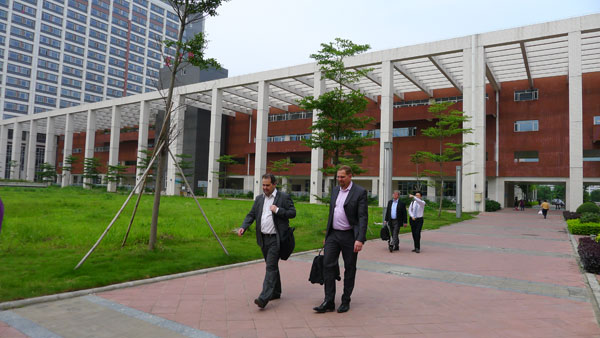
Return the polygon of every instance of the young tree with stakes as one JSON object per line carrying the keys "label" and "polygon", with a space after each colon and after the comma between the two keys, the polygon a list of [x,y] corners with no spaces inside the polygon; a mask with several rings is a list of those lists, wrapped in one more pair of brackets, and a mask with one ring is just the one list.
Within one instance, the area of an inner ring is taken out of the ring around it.
{"label": "young tree with stakes", "polygon": [[459,142],[461,143],[445,142],[451,136],[468,134],[473,132],[473,128],[464,128],[463,124],[471,118],[458,110],[447,110],[455,103],[449,102],[442,102],[430,106],[428,110],[436,120],[435,125],[422,130],[422,134],[431,138],[439,141],[439,153],[424,151],[418,152],[430,162],[436,163],[440,166],[438,170],[423,170],[427,175],[436,179],[436,187],[439,192],[439,204],[438,217],[441,217],[442,204],[444,193],[443,188],[446,175],[443,170],[444,163],[460,160],[462,156],[462,152],[466,147],[477,145],[477,143],[471,142]]}
{"label": "young tree with stakes", "polygon": [[[164,0],[171,6],[179,20],[179,29],[177,41],[165,40],[164,45],[166,50],[173,50],[172,56],[164,55],[165,65],[170,72],[170,78],[165,101],[165,114],[161,130],[155,137],[155,146],[147,166],[151,167],[157,160],[156,181],[148,250],[154,250],[157,237],[157,231],[161,192],[166,171],[167,158],[170,154],[178,171],[182,171],[176,158],[169,149],[170,140],[181,132],[184,126],[170,126],[172,112],[181,107],[173,107],[173,101],[175,82],[178,72],[187,65],[195,66],[202,70],[212,68],[219,69],[220,65],[215,59],[205,58],[204,54],[207,42],[203,33],[199,33],[187,40],[183,40],[185,29],[190,25],[198,22],[209,16],[217,16],[217,9],[220,5],[229,0]],[[79,268],[96,248],[115,222],[133,195],[135,188],[130,194],[120,209],[95,244],[82,259],[75,268]],[[192,191],[192,195],[197,205],[222,248],[227,255],[228,253],[217,235]],[[136,185],[136,189],[144,185],[150,168],[146,168],[145,172],[141,179]],[[130,228],[137,209],[137,202],[130,221]],[[144,190],[139,188],[138,197],[138,202]],[[122,245],[124,245],[130,229],[128,229]],[[187,179],[183,177],[184,183],[189,187]]]}
{"label": "young tree with stakes", "polygon": [[328,92],[324,93],[317,98],[310,96],[304,98],[297,104],[303,109],[309,111],[317,111],[318,119],[311,127],[312,133],[311,138],[302,142],[312,149],[319,148],[323,149],[325,158],[332,161],[333,166],[324,165],[321,170],[326,174],[335,174],[340,165],[350,165],[356,175],[365,171],[355,162],[362,158],[362,148],[374,144],[374,141],[368,140],[373,136],[359,134],[355,131],[364,128],[375,119],[358,115],[364,112],[368,102],[363,93],[357,89],[345,93],[342,86],[354,83],[367,74],[371,69],[347,69],[344,64],[344,59],[363,53],[371,47],[367,44],[358,45],[349,40],[337,38],[331,43],[322,43],[320,51],[310,56],[318,62],[323,78],[337,82],[339,86]]}

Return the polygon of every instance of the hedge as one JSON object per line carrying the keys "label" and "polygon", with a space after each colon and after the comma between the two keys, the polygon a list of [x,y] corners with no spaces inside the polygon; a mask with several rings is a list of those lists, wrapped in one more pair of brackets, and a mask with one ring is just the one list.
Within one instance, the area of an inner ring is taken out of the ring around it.
{"label": "hedge", "polygon": [[587,272],[594,273],[600,273],[600,243],[598,243],[589,237],[583,237],[579,239],[578,250],[579,255],[584,268]]}
{"label": "hedge", "polygon": [[569,233],[576,235],[596,235],[600,234],[600,223],[583,223],[578,219],[567,220],[568,227]]}
{"label": "hedge", "polygon": [[599,207],[593,202],[585,202],[577,208],[576,212],[580,214],[589,212],[594,213],[600,213],[600,207]]}

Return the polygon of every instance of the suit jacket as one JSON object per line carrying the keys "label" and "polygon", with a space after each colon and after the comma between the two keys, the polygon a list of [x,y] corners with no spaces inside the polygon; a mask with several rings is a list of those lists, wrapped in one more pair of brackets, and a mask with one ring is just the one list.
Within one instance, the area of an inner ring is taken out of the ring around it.
{"label": "suit jacket", "polygon": [[[364,243],[366,240],[366,234],[368,219],[368,208],[367,191],[363,188],[355,183],[353,183],[343,207],[349,222],[354,232],[354,239]],[[336,186],[333,190],[330,202],[329,217],[327,227],[326,237],[329,235],[333,228],[333,218],[336,201],[340,191],[340,187]]]}
{"label": "suit jacket", "polygon": [[[278,190],[274,200],[273,205],[277,206],[279,209],[277,213],[273,215],[273,221],[274,221],[277,238],[278,247],[280,246],[281,234],[283,234],[289,229],[289,219],[296,217],[296,210],[289,194]],[[255,220],[256,222],[256,231],[257,243],[261,248],[263,245],[261,231],[261,221],[264,202],[264,194],[257,196],[251,209],[245,218],[241,227],[247,230]]]}
{"label": "suit jacket", "polygon": [[[398,220],[400,225],[405,224],[407,224],[407,213],[406,206],[402,201],[398,200],[396,211],[397,220]],[[389,200],[387,206],[386,214],[385,217],[385,221],[390,222],[392,218],[391,217],[391,209],[393,204],[393,200]]]}

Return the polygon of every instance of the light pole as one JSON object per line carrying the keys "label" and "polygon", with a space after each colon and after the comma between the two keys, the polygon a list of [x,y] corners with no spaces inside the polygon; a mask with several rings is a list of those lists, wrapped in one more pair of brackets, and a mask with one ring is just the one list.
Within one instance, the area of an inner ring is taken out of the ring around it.
{"label": "light pole", "polygon": [[462,212],[462,167],[460,166],[456,166],[456,214],[456,218],[461,218]]}

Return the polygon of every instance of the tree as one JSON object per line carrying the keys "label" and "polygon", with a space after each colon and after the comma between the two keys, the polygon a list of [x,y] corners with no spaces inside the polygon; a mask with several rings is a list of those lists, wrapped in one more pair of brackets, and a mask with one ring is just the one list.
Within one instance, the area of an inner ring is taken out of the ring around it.
{"label": "tree", "polygon": [[[148,166],[150,162],[152,155],[153,151],[151,150],[146,149],[140,151],[146,155],[144,156],[139,156],[138,159],[137,168],[141,169],[138,175],[141,177]],[[142,191],[148,183],[152,183],[154,180],[154,176],[153,174],[156,169],[156,162],[154,162],[150,171],[146,178],[145,182],[143,183],[144,187],[143,186]]]}
{"label": "tree", "polygon": [[77,157],[73,155],[68,155],[64,161],[63,170],[63,171],[67,171],[71,172],[72,170],[72,166],[76,163],[78,162],[78,157]]}
{"label": "tree", "polygon": [[[172,55],[164,55],[164,62],[170,73],[170,82],[167,88],[165,103],[166,111],[162,127],[156,138],[157,142],[154,151],[161,150],[157,155],[158,164],[156,174],[156,180],[149,243],[149,250],[154,250],[157,236],[158,217],[160,206],[161,189],[163,185],[168,153],[169,138],[177,131],[170,127],[171,113],[180,107],[173,107],[173,97],[175,82],[178,72],[188,64],[202,69],[221,68],[219,63],[214,58],[205,58],[204,54],[207,42],[203,33],[198,33],[186,41],[183,40],[185,29],[190,25],[199,22],[208,16],[217,16],[217,9],[225,0],[165,0],[173,9],[179,20],[179,29],[177,41],[168,40],[164,41],[165,48],[172,51]],[[182,125],[174,127],[182,129]]]}
{"label": "tree", "polygon": [[421,179],[424,175],[423,171],[419,171],[421,165],[425,163],[427,158],[426,154],[421,151],[419,151],[414,154],[410,154],[410,162],[412,162],[416,167],[416,174],[415,176],[417,180],[417,185],[414,187],[416,191],[422,191],[422,188]]}
{"label": "tree", "polygon": [[42,181],[43,182],[51,182],[55,181],[56,175],[56,173],[55,166],[49,163],[45,162],[45,163],[41,164],[38,172],[36,172],[38,179]]}
{"label": "tree", "polygon": [[[192,162],[187,160],[193,157],[192,156],[188,154],[178,154],[174,156],[180,160],[178,160],[178,164],[185,174],[186,178],[187,177],[193,174],[191,173],[185,172],[188,170],[193,168]],[[182,175],[178,172],[177,171],[176,176],[181,177]]]}
{"label": "tree", "polygon": [[[101,167],[100,159],[93,157],[89,158],[84,158],[83,169],[84,187],[89,188],[94,187],[94,182],[98,180],[100,176],[99,168]],[[86,183],[87,179],[92,183]]]}
{"label": "tree", "polygon": [[342,89],[344,85],[351,85],[367,74],[371,69],[347,69],[344,64],[344,59],[364,52],[370,49],[369,45],[358,45],[349,40],[336,38],[334,42],[321,44],[321,50],[317,53],[310,56],[318,62],[324,78],[334,81],[340,85],[316,98],[312,96],[304,97],[298,104],[303,109],[309,111],[317,110],[318,120],[311,127],[312,133],[311,138],[302,142],[312,149],[319,148],[323,149],[325,158],[331,161],[331,167],[327,162],[321,170],[327,174],[335,174],[340,165],[347,164],[351,166],[356,175],[365,171],[357,164],[362,158],[362,148],[374,144],[369,133],[360,134],[355,131],[363,129],[372,122],[374,118],[358,115],[365,110],[368,102],[363,93],[358,90],[353,90],[346,92]]}
{"label": "tree", "polygon": [[444,182],[446,175],[443,170],[444,163],[460,160],[462,156],[462,152],[466,147],[475,145],[478,143],[470,142],[459,142],[461,143],[445,142],[451,136],[468,134],[473,132],[473,128],[464,128],[463,124],[471,119],[462,112],[457,110],[447,110],[455,103],[449,102],[442,102],[430,106],[428,111],[432,113],[436,121],[434,126],[422,130],[422,134],[428,137],[438,140],[439,144],[439,153],[424,151],[419,152],[429,161],[438,164],[439,170],[423,170],[427,175],[436,179],[436,188],[439,192],[439,204],[438,217],[441,217],[442,205],[444,193]]}
{"label": "tree", "polygon": [[227,188],[226,182],[229,175],[228,176],[227,166],[235,164],[237,164],[237,161],[233,157],[237,155],[221,155],[217,160],[220,164],[220,171],[216,171],[212,173],[218,174],[217,175],[219,180],[223,180],[223,184],[222,186],[223,188]]}
{"label": "tree", "polygon": [[106,178],[108,182],[116,182],[118,186],[118,184],[124,176],[124,174],[127,168],[126,166],[117,164],[118,165],[108,165]]}
{"label": "tree", "polygon": [[[289,171],[291,168],[295,166],[296,165],[290,161],[292,160],[289,157],[274,161],[271,161],[271,172],[276,173],[280,173]],[[281,183],[281,188],[285,191],[290,191],[289,187],[289,183],[283,184],[283,179]],[[289,176],[283,176],[281,177],[286,179],[286,181],[289,180]]]}

